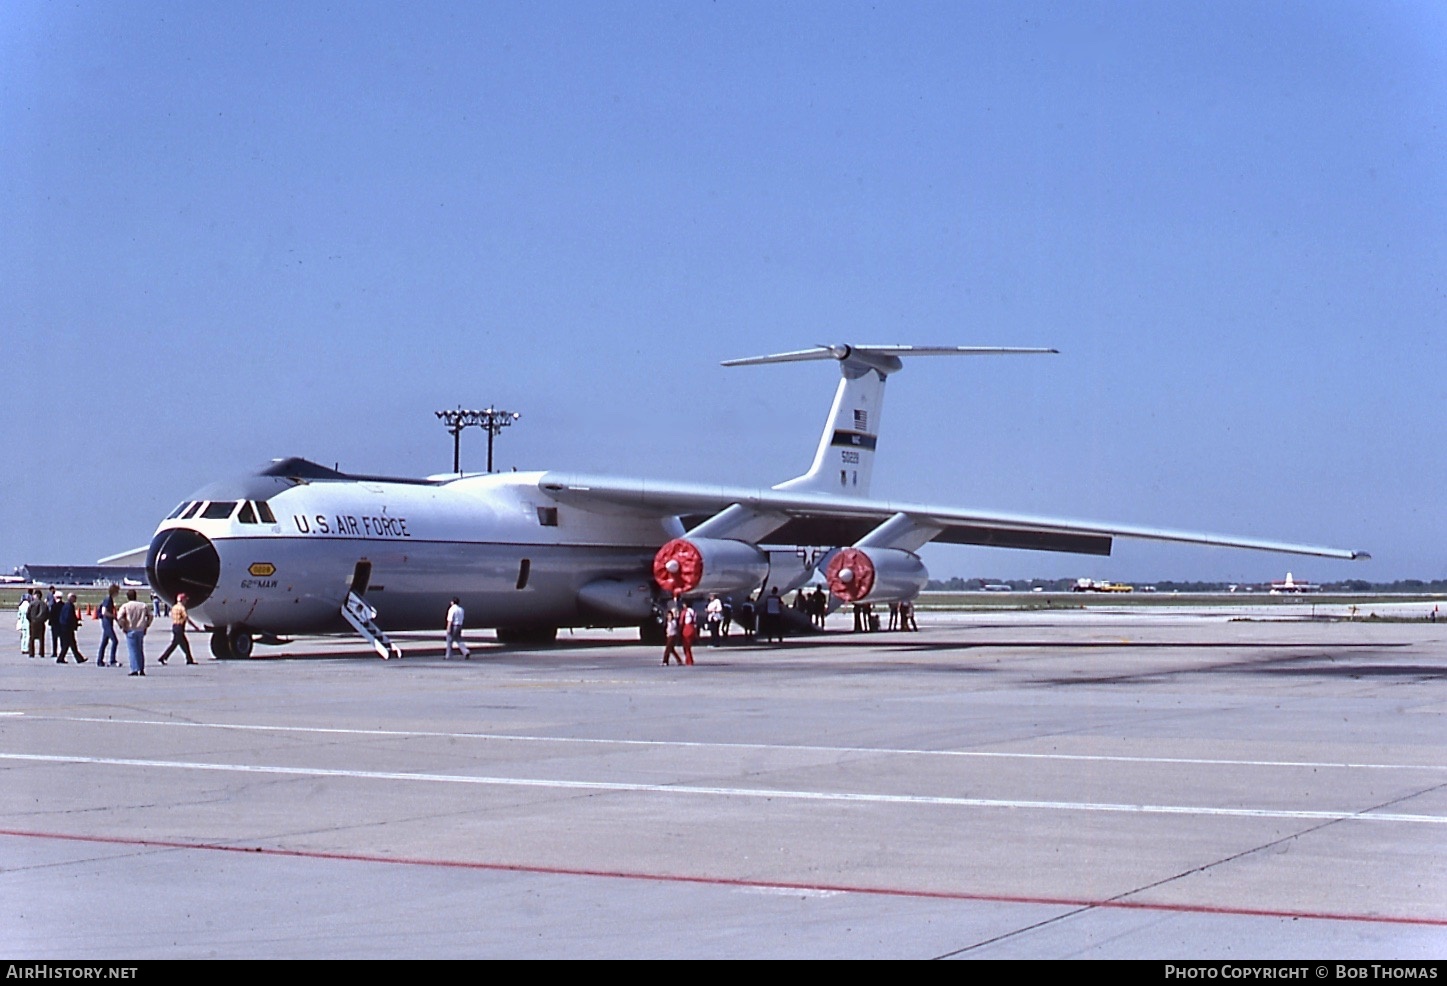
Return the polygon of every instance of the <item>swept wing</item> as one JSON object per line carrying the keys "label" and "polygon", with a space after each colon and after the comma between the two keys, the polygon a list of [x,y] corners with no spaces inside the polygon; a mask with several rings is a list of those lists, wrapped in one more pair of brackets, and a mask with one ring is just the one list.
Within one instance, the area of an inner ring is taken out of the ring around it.
{"label": "swept wing", "polygon": [[548,472],[539,477],[539,490],[560,503],[594,511],[627,513],[639,516],[681,516],[687,528],[691,520],[712,517],[735,505],[756,514],[783,518],[774,530],[757,538],[759,544],[850,545],[890,518],[903,515],[920,530],[939,529],[925,540],[1109,556],[1114,537],[1248,549],[1350,560],[1369,557],[1365,552],[1321,546],[1172,529],[838,495]]}

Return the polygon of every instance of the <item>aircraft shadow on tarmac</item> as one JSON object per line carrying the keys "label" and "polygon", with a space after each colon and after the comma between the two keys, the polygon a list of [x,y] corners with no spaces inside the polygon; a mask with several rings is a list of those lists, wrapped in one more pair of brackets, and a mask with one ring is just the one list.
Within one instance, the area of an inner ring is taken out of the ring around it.
{"label": "aircraft shadow on tarmac", "polygon": [[[1154,669],[1137,673],[1093,675],[1083,666],[1080,674],[1041,677],[1038,684],[1054,686],[1149,683],[1190,675],[1248,674],[1253,675],[1344,678],[1392,678],[1423,681],[1447,678],[1447,664],[1380,662],[1392,650],[1411,646],[1406,643],[1347,643],[1333,644],[1203,640],[1133,641],[1072,641],[1006,638],[985,640],[921,639],[913,635],[851,633],[846,631],[790,638],[782,645],[734,639],[716,648],[701,642],[694,647],[700,666],[746,673],[764,670],[757,657],[772,656],[766,667],[791,671],[804,667],[794,660],[824,649],[867,647],[868,658],[845,654],[826,659],[828,674],[877,673],[899,665],[878,655],[933,657],[937,660],[910,662],[910,673],[970,674],[975,675],[998,673],[996,665],[979,663],[977,652],[996,650],[1045,653],[1107,651],[1178,651],[1184,656],[1203,651],[1245,652],[1235,659]],[[662,647],[626,638],[612,639],[592,637],[530,647],[479,641],[471,643],[472,661],[454,657],[448,664],[482,667],[501,660],[566,664],[570,653],[644,652],[652,665]],[[253,660],[378,661],[375,653],[364,647],[318,653],[287,653],[284,645],[271,655],[259,650]],[[441,663],[443,645],[430,641],[414,642],[401,663],[414,666]]]}
{"label": "aircraft shadow on tarmac", "polygon": [[1277,641],[1143,641],[1065,641],[998,640],[961,642],[922,642],[904,647],[920,650],[1022,649],[1047,652],[1076,650],[1159,651],[1260,651],[1237,659],[1128,674],[1059,676],[1041,679],[1041,684],[1058,685],[1108,684],[1155,681],[1187,675],[1231,673],[1282,676],[1349,678],[1400,678],[1426,681],[1447,678],[1447,664],[1379,663],[1372,659],[1386,657],[1388,651],[1412,646],[1407,643],[1344,643],[1325,645],[1316,642],[1284,643]]}

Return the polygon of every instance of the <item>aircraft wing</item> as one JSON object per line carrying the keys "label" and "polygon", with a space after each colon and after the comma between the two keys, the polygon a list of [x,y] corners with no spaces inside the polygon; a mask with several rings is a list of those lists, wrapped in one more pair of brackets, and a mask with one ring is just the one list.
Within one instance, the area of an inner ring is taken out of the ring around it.
{"label": "aircraft wing", "polygon": [[686,525],[712,517],[732,506],[782,519],[780,525],[758,543],[830,546],[851,545],[893,516],[904,515],[922,529],[939,529],[927,541],[1109,556],[1115,537],[1249,549],[1350,560],[1370,557],[1366,552],[1234,536],[1084,520],[1067,519],[895,501],[780,490],[603,477],[547,472],[540,477],[538,487],[554,500],[589,510],[648,516],[682,516]]}
{"label": "aircraft wing", "polygon": [[147,557],[149,546],[143,546],[131,550],[99,559],[96,564],[102,566],[116,566],[137,567],[145,565]]}

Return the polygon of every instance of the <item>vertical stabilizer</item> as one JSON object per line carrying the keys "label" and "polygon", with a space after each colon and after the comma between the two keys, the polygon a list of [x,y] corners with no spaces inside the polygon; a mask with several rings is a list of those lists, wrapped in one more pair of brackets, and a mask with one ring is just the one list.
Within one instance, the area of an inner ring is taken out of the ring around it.
{"label": "vertical stabilizer", "polygon": [[841,376],[831,409],[809,470],[800,476],[777,485],[774,489],[864,497],[869,493],[885,385],[888,375],[902,369],[901,357],[925,355],[983,355],[1057,352],[1051,349],[837,345],[779,354],[726,361],[724,366],[733,366],[809,360],[832,359],[839,361]]}

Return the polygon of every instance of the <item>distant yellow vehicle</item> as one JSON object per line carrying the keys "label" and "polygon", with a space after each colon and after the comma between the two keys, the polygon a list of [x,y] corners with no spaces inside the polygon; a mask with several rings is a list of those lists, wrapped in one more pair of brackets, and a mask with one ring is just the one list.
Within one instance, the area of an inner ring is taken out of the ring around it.
{"label": "distant yellow vehicle", "polygon": [[1071,591],[1078,592],[1134,592],[1134,587],[1127,584],[1107,582],[1099,582],[1086,578],[1082,578],[1077,580]]}

